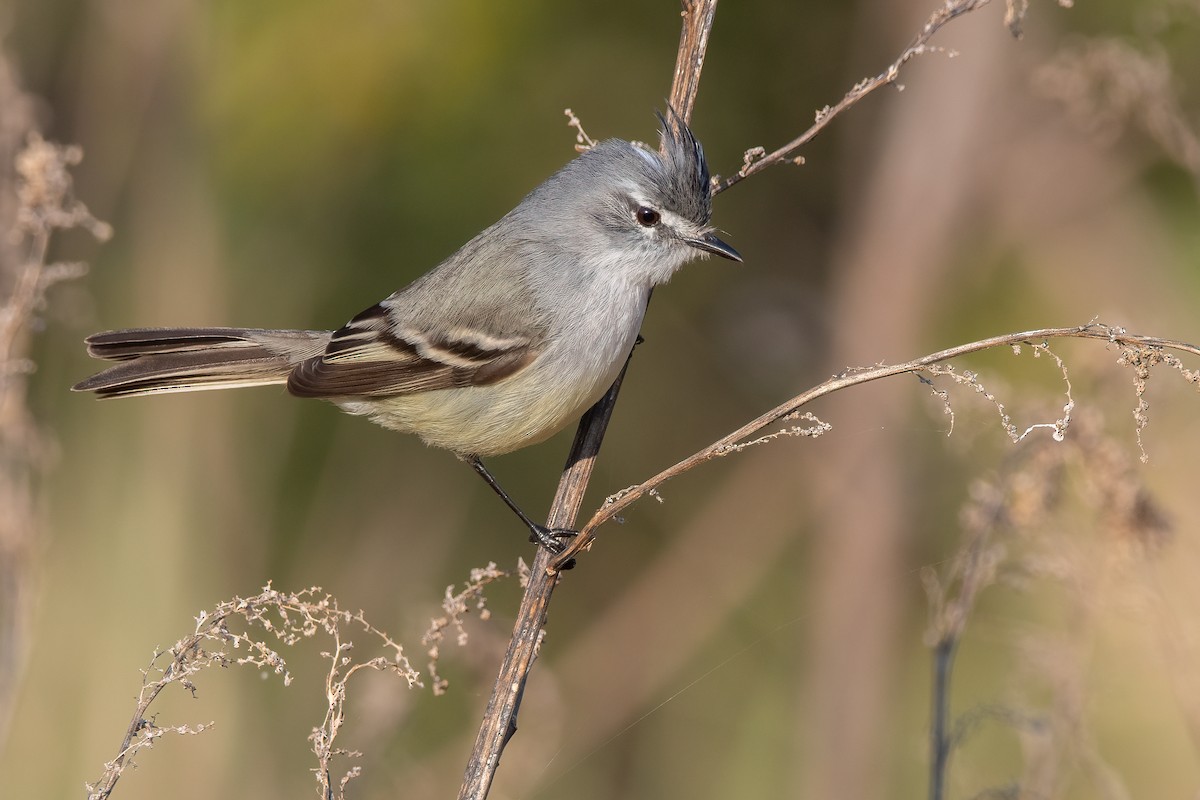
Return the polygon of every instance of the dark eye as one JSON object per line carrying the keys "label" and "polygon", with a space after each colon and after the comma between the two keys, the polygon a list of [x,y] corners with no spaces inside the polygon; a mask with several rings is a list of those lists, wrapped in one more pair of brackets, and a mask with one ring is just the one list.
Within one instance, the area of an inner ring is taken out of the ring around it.
{"label": "dark eye", "polygon": [[654,227],[660,222],[661,216],[656,210],[645,206],[641,206],[636,210],[635,215],[638,223],[646,227]]}

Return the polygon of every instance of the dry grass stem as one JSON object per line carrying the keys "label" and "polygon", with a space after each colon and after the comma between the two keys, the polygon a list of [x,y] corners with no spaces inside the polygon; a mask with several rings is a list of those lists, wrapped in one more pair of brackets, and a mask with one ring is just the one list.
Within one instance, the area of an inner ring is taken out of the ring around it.
{"label": "dry grass stem", "polygon": [[[1200,356],[1200,347],[1185,342],[1129,333],[1123,329],[1094,321],[1078,327],[1041,329],[998,336],[961,345],[898,364],[880,364],[865,368],[851,368],[794,397],[645,481],[611,498],[596,511],[568,548],[553,561],[553,568],[576,556],[591,544],[599,527],[615,517],[627,507],[671,479],[724,454],[751,435],[796,413],[815,400],[850,387],[901,374],[935,372],[941,375],[954,375],[956,381],[969,386],[997,406],[1007,434],[1018,443],[1031,431],[1042,428],[1051,429],[1054,441],[1062,440],[1075,404],[1071,395],[1065,365],[1059,357],[1047,348],[1047,339],[1078,338],[1104,341],[1120,350],[1119,364],[1131,364],[1136,353],[1136,366],[1148,369],[1150,363],[1169,363],[1166,356],[1178,361],[1168,350],[1175,350]],[[1032,425],[1023,433],[1013,425],[1003,407],[970,372],[951,372],[941,364],[955,358],[993,348],[1008,347],[1018,352],[1021,345],[1033,348],[1035,355],[1049,354],[1056,362],[1068,388],[1062,417],[1052,422]],[[1194,372],[1172,364],[1186,379],[1198,387]],[[1145,387],[1142,372],[1135,372],[1135,387]],[[1139,391],[1139,409],[1143,410],[1144,401]]]}
{"label": "dry grass stem", "polygon": [[47,142],[35,131],[33,98],[22,91],[7,55],[0,47],[0,511],[0,743],[5,742],[25,662],[33,600],[37,553],[41,544],[38,481],[50,467],[53,449],[29,407],[27,378],[36,368],[30,354],[34,336],[42,325],[49,292],[55,284],[78,277],[86,270],[82,264],[47,263],[53,234],[80,226],[102,241],[112,233],[109,227],[92,216],[84,205],[74,198],[71,170],[82,158],[82,149]]}
{"label": "dry grass stem", "polygon": [[[318,764],[314,770],[321,798],[343,798],[347,782],[360,773],[358,767],[351,767],[335,780],[332,765],[337,757],[355,757],[361,754],[335,746],[335,741],[345,721],[345,705],[348,682],[353,675],[364,669],[394,673],[410,686],[422,686],[419,674],[410,664],[401,645],[365,619],[362,612],[341,610],[335,598],[316,587],[293,593],[279,592],[268,585],[257,595],[247,598],[236,597],[198,615],[193,632],[165,651],[156,651],[144,675],[136,707],[116,757],[104,765],[103,775],[87,787],[89,800],[101,800],[110,796],[123,771],[132,764],[134,756],[168,733],[198,734],[213,724],[160,726],[148,709],[163,690],[174,683],[195,695],[194,676],[212,666],[250,665],[280,676],[286,686],[293,681],[285,660],[263,634],[270,634],[275,643],[291,646],[322,633],[333,639],[333,648],[320,654],[330,661],[324,683],[327,710],[321,723],[309,737]],[[347,636],[354,631],[365,632],[386,654],[357,661],[350,654],[354,644]],[[229,623],[238,618],[249,628],[245,632],[231,629]]]}
{"label": "dry grass stem", "polygon": [[[898,81],[901,70],[910,60],[925,54],[947,52],[929,44],[934,35],[954,19],[987,5],[991,0],[946,0],[930,16],[909,46],[879,74],[863,79],[853,86],[836,105],[824,107],[816,112],[813,125],[799,136],[768,154],[762,146],[749,149],[744,154],[742,167],[729,178],[713,178],[714,194],[728,189],[742,180],[771,166],[782,163],[803,164],[803,158],[795,156],[795,151],[811,141],[836,117],[882,86],[894,85],[902,91],[904,87]],[[1021,26],[1027,6],[1027,0],[1007,0],[1005,22],[1014,36],[1021,36]],[[1071,6],[1071,0],[1057,0],[1061,6]]]}
{"label": "dry grass stem", "polygon": [[[783,428],[755,439],[734,443],[719,449],[712,457],[719,458],[786,437],[817,438],[832,430],[832,426],[808,412],[786,416],[783,420],[800,419],[812,423],[811,425],[796,425]],[[662,503],[666,501],[656,488],[645,488],[638,484],[620,490],[606,497],[602,504],[602,508],[614,504],[633,492],[644,492],[644,495]],[[619,522],[624,521],[619,516],[613,518]]]}

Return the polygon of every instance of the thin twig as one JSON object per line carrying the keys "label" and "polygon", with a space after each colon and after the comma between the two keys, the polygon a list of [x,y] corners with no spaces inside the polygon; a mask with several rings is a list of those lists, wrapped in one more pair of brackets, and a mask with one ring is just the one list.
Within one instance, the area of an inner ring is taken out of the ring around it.
{"label": "thin twig", "polygon": [[801,163],[792,154],[813,139],[837,116],[882,86],[896,83],[902,67],[915,57],[938,50],[928,45],[931,38],[943,27],[957,17],[987,5],[991,0],[948,0],[929,17],[921,30],[909,46],[885,69],[874,77],[865,78],[858,83],[835,105],[818,111],[813,125],[801,135],[771,153],[762,155],[762,148],[756,148],[756,152],[747,151],[743,166],[730,177],[715,183],[714,194],[724,191],[742,180],[771,166],[782,162]]}
{"label": "thin twig", "polygon": [[596,511],[569,547],[552,562],[552,568],[557,568],[589,546],[598,528],[615,517],[628,506],[657,489],[665,482],[724,454],[744,439],[770,425],[796,414],[801,408],[817,399],[846,388],[901,374],[918,372],[932,365],[991,348],[1019,345],[1057,338],[1099,339],[1121,347],[1175,350],[1200,355],[1200,347],[1179,341],[1127,333],[1122,329],[1095,322],[1083,326],[1040,329],[1002,335],[960,345],[899,364],[875,366],[843,372],[781,404],[647,480],[612,498]]}

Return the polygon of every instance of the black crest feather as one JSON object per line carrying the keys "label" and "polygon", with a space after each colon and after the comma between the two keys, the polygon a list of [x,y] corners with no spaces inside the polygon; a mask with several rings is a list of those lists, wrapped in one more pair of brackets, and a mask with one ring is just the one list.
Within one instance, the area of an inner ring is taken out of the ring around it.
{"label": "black crest feather", "polygon": [[695,221],[707,223],[711,215],[711,191],[710,174],[702,146],[684,120],[672,107],[668,106],[667,114],[657,113],[662,126],[661,137],[670,195],[685,202],[679,211]]}

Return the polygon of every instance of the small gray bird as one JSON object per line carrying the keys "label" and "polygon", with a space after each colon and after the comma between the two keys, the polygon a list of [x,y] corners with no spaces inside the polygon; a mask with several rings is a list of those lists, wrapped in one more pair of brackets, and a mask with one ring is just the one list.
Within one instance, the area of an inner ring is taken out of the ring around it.
{"label": "small gray bird", "polygon": [[559,170],[504,216],[431,271],[331,332],[234,328],[142,328],[99,333],[86,338],[90,356],[119,362],[73,387],[106,398],[284,383],[295,396],[321,398],[388,428],[417,434],[428,444],[450,450],[473,466],[529,528],[533,539],[557,553],[569,531],[548,529],[529,518],[491,476],[479,458],[506,453],[544,440],[581,416],[611,386],[636,340],[651,290],[691,259],[714,254],[740,262],[739,254],[712,233],[710,175],[701,146],[685,123],[672,113],[670,121],[661,115],[662,154],[623,140],[602,141]]}

